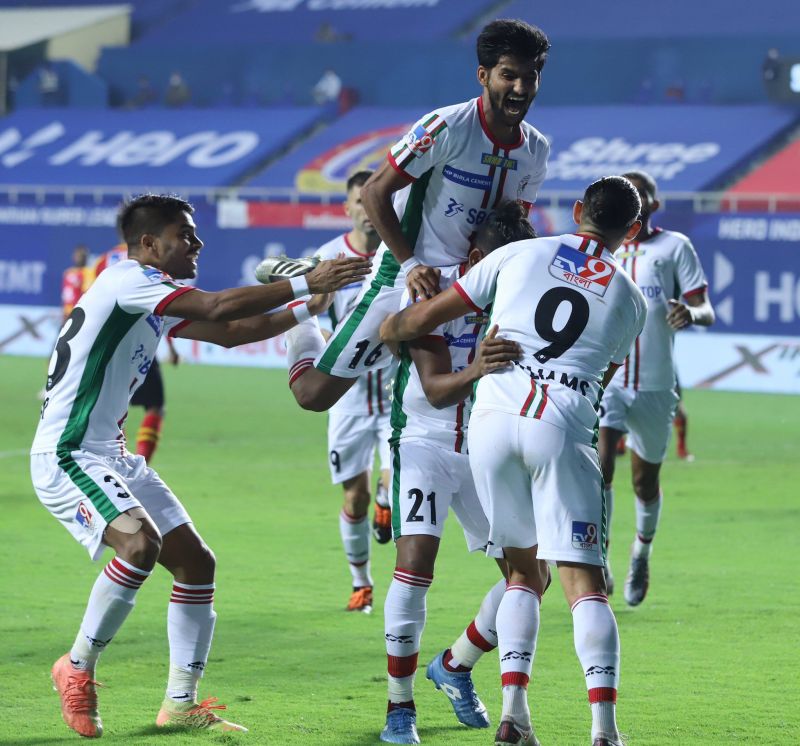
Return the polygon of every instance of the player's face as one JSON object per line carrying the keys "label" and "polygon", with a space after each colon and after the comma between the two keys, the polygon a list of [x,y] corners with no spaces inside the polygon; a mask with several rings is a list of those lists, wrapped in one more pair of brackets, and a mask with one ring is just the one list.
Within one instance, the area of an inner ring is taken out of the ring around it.
{"label": "player's face", "polygon": [[499,58],[497,65],[491,68],[479,67],[478,73],[480,82],[487,88],[493,118],[508,126],[518,126],[524,118],[538,91],[543,61],[541,58],[531,59],[523,59],[509,55],[504,55]]}
{"label": "player's face", "polygon": [[638,191],[642,203],[641,216],[642,224],[646,224],[651,215],[658,209],[660,202],[652,198],[646,188],[646,186],[640,179],[634,178],[629,178],[629,180]]}
{"label": "player's face", "polygon": [[197,277],[197,258],[204,243],[196,236],[196,226],[191,215],[183,211],[180,218],[166,227],[157,239],[159,245],[160,261],[160,269],[176,279],[187,279]]}
{"label": "player's face", "polygon": [[366,212],[361,199],[361,195],[362,187],[357,185],[352,187],[348,193],[346,201],[344,206],[345,212],[351,219],[355,230],[369,236],[374,236],[376,233],[376,229],[367,216]]}

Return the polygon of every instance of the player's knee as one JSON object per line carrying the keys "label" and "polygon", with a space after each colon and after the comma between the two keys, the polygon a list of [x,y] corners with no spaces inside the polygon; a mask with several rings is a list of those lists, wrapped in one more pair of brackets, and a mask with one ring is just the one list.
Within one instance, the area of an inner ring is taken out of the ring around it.
{"label": "player's knee", "polygon": [[658,498],[660,488],[659,481],[646,475],[633,475],[633,488],[636,495],[639,499],[645,502],[649,502]]}
{"label": "player's knee", "polygon": [[360,489],[345,491],[344,500],[344,509],[347,514],[354,518],[361,518],[367,514],[370,500],[370,492]]}
{"label": "player's knee", "polygon": [[193,568],[200,574],[210,579],[214,578],[216,566],[216,558],[214,552],[205,543],[201,543],[197,548],[193,554],[192,561]]}

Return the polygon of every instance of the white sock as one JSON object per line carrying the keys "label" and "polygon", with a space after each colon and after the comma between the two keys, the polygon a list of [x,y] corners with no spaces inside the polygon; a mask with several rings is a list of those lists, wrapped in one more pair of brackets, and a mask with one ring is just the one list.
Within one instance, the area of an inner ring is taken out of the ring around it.
{"label": "white sock", "polygon": [[619,739],[615,717],[615,707],[619,678],[620,646],[616,620],[605,596],[601,594],[591,594],[578,599],[572,607],[575,649],[584,672],[592,711],[592,738],[603,736],[612,739]]}
{"label": "white sock", "polygon": [[197,695],[197,686],[207,662],[217,616],[213,608],[214,584],[191,585],[174,582],[167,615],[169,645],[170,649],[170,670],[166,693],[169,698],[179,702],[195,702]]}
{"label": "white sock", "polygon": [[343,545],[349,564],[354,588],[374,585],[370,570],[370,525],[366,515],[361,518],[354,518],[342,510],[339,519],[340,533]]}
{"label": "white sock", "polygon": [[517,584],[511,584],[507,586],[497,612],[498,651],[500,656],[501,678],[504,694],[502,718],[510,717],[523,727],[530,728],[530,715],[527,700],[517,689],[527,690],[535,651],[539,625],[540,600],[538,594],[530,588]]}
{"label": "white sock", "polygon": [[503,578],[491,588],[484,598],[475,618],[450,648],[451,659],[447,664],[453,668],[462,667],[471,669],[485,652],[493,650],[497,645],[496,617],[498,608],[503,598],[506,588],[506,582]]}
{"label": "white sock", "polygon": [[305,370],[312,365],[317,356],[321,353],[326,344],[317,319],[315,316],[300,323],[286,332],[284,337],[287,351],[287,364],[289,371],[290,384]]}
{"label": "white sock", "polygon": [[634,543],[633,554],[637,557],[649,558],[652,548],[652,542],[655,535],[660,516],[663,499],[663,495],[660,491],[658,496],[654,501],[644,502],[637,498],[635,499],[637,536]]}
{"label": "white sock", "polygon": [[110,642],[122,625],[134,606],[136,593],[151,572],[140,569],[115,556],[99,575],[93,586],[80,628],[70,653],[71,660],[76,669],[93,670],[100,654]]}
{"label": "white sock", "polygon": [[390,704],[413,702],[413,685],[421,639],[426,617],[426,594],[434,578],[395,567],[394,576],[389,588],[384,606],[385,634],[388,668],[388,695]]}

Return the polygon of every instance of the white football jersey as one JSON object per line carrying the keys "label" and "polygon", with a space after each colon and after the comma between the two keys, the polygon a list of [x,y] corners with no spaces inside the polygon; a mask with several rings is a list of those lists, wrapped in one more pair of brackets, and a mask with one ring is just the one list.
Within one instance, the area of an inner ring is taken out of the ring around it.
{"label": "white football jersey", "polygon": [[484,376],[477,384],[474,411],[494,410],[543,420],[569,431],[580,442],[595,443],[602,377],[610,362],[622,364],[631,345],[645,323],[646,305],[643,295],[607,249],[587,237],[571,234],[514,242],[492,252],[453,286],[477,312],[492,303],[490,325],[499,325],[498,335],[520,343],[523,357],[510,368]]}
{"label": "white football jersey", "polygon": [[674,332],[666,321],[669,310],[668,300],[691,296],[706,289],[707,281],[695,250],[688,238],[681,233],[659,229],[646,241],[623,244],[615,253],[615,257],[642,291],[648,304],[647,320],[641,335],[636,338],[623,367],[615,376],[611,385],[645,391],[673,389],[676,382],[673,352]]}
{"label": "white football jersey", "polygon": [[[428,402],[417,371],[407,350],[404,349],[395,382],[392,406],[392,432],[391,443],[410,441],[433,441],[447,449],[467,454],[466,436],[472,402],[470,397],[457,404],[438,410]],[[484,311],[475,311],[438,327],[430,334],[445,339],[450,355],[452,372],[466,368],[473,361],[478,343],[482,336],[488,317]],[[452,285],[464,272],[466,265],[443,268],[440,283],[443,290]],[[408,305],[409,299],[407,293],[404,297],[404,305]]]}
{"label": "white football jersey", "polygon": [[155,357],[157,346],[164,332],[176,329],[184,320],[163,316],[164,309],[175,298],[193,288],[178,283],[161,271],[133,260],[124,260],[106,269],[82,297],[63,326],[50,361],[46,388],[47,392],[31,453],[57,452],[66,454],[79,449],[110,456],[125,454],[125,441],[122,429],[131,396],[143,381]]}
{"label": "white football jersey", "polygon": [[512,143],[500,143],[494,138],[485,122],[481,97],[467,102],[438,109],[422,117],[405,137],[390,149],[388,156],[390,164],[413,183],[394,194],[394,206],[402,226],[417,259],[427,266],[450,266],[466,261],[471,237],[503,198],[532,204],[545,177],[549,146],[545,137],[526,121],[521,123],[519,141]]}
{"label": "white football jersey", "polygon": [[[337,413],[368,416],[389,414],[391,407],[390,401],[391,383],[397,367],[397,363],[393,362],[388,366],[374,372],[368,371],[358,379],[330,410]],[[336,291],[327,316],[330,323],[326,325],[324,317],[320,317],[321,324],[332,330],[350,313],[364,284],[364,280],[349,285]],[[346,233],[321,246],[316,253],[322,259],[334,259],[343,253],[348,257],[371,258],[375,255],[358,252],[349,242]]]}

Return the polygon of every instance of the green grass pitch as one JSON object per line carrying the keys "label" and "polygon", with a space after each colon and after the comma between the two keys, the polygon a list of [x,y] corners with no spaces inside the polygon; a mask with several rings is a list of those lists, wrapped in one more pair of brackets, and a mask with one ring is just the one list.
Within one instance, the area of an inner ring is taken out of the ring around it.
{"label": "green grass pitch", "polygon": [[[143,587],[132,615],[102,659],[98,673],[106,742],[131,744],[238,743],[375,745],[386,714],[382,606],[393,563],[392,545],[372,547],[377,607],[371,616],[344,613],[350,582],[338,535],[339,490],[328,483],[324,416],[302,412],[288,394],[285,372],[186,366],[165,369],[169,412],[154,466],[182,499],[218,558],[217,631],[201,695],[216,695],[229,706],[228,716],[252,729],[245,735],[161,733],[153,725],[167,675],[166,610],[170,588],[167,574],[159,568]],[[800,639],[797,557],[800,516],[797,485],[800,400],[791,397],[689,391],[686,395],[695,464],[667,460],[663,479],[666,502],[654,551],[650,596],[639,609],[627,609],[619,593],[612,599],[623,642],[618,719],[631,744],[800,744],[798,654]],[[48,673],[52,662],[71,646],[91,586],[100,568],[39,505],[30,485],[27,454],[38,412],[36,392],[45,377],[43,360],[0,357],[2,424],[0,431],[0,554],[2,577],[0,676],[5,714],[0,725],[0,743],[18,745],[77,743],[78,737],[63,725]],[[469,731],[456,723],[447,700],[424,679],[424,664],[458,635],[497,576],[492,561],[466,553],[460,530],[450,519],[429,598],[417,683],[419,731],[424,744],[489,744],[494,731]],[[573,648],[571,618],[557,582],[546,596],[529,698],[537,731],[544,746],[587,745],[590,721],[585,688]],[[627,458],[619,462],[611,554],[618,582],[624,578],[634,519]],[[489,654],[476,667],[475,681],[495,723],[501,706],[497,654]]]}

